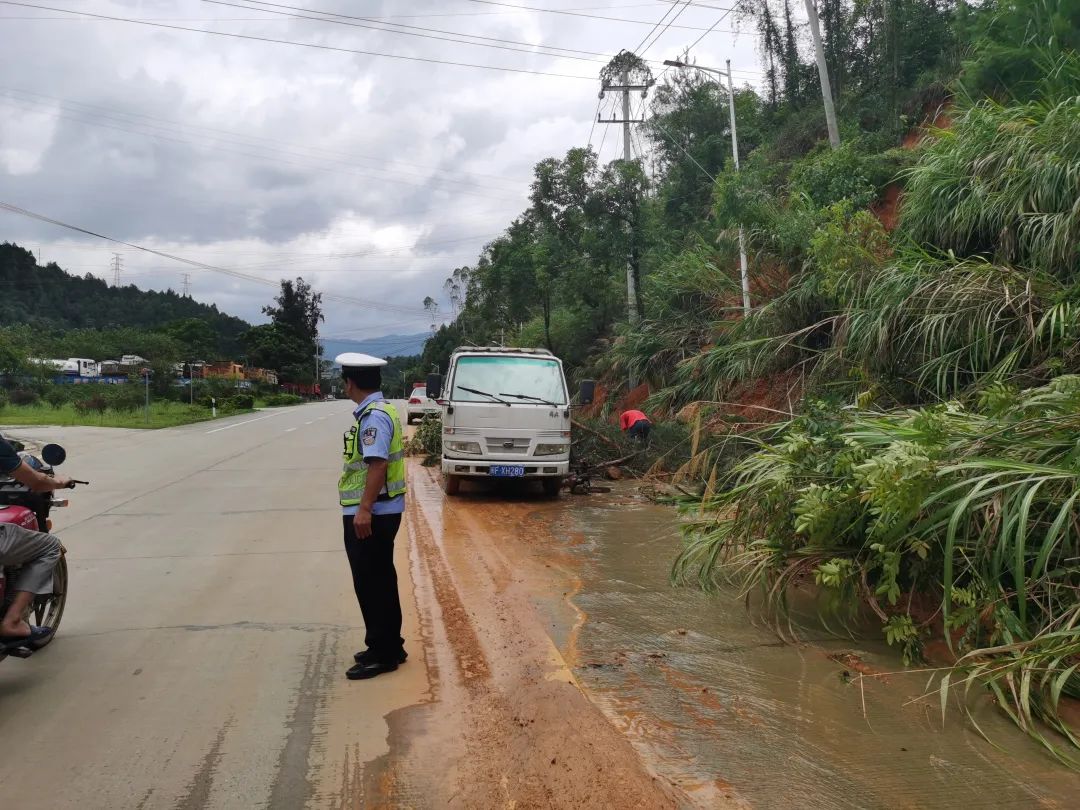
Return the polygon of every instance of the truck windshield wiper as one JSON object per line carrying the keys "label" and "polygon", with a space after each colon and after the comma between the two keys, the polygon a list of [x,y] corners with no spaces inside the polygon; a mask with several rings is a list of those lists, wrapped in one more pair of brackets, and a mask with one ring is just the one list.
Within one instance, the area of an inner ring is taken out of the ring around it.
{"label": "truck windshield wiper", "polygon": [[529,395],[510,393],[506,393],[500,392],[499,396],[503,396],[521,400],[528,400],[542,403],[554,407],[559,407],[557,403],[538,397]]}
{"label": "truck windshield wiper", "polygon": [[495,401],[508,406],[511,404],[491,393],[458,385],[457,388],[461,390],[479,395],[488,397]]}

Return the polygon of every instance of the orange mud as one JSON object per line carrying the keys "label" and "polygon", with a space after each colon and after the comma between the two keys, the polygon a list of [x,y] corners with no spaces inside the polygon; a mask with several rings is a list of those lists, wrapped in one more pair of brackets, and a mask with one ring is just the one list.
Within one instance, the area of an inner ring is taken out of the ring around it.
{"label": "orange mud", "polygon": [[[412,566],[431,690],[431,701],[390,714],[390,753],[365,769],[363,808],[443,807],[458,808],[674,808],[688,803],[685,795],[650,771],[626,738],[584,695],[551,638],[535,601],[556,594],[570,595],[565,576],[540,561],[527,547],[550,542],[543,519],[534,518],[518,499],[471,493],[467,484],[459,498],[445,498],[436,472],[410,463],[410,501],[406,517],[412,548]],[[554,507],[535,496],[537,510]]]}

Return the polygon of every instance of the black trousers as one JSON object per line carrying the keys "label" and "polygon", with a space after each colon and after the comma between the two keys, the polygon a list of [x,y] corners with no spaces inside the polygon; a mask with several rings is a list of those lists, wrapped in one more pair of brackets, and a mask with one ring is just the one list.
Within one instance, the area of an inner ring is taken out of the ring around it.
{"label": "black trousers", "polygon": [[628,430],[628,436],[637,440],[643,444],[647,445],[652,426],[650,421],[642,419],[634,423]]}
{"label": "black trousers", "polygon": [[372,535],[365,539],[356,538],[352,515],[343,515],[344,542],[353,578],[354,588],[366,628],[365,644],[377,659],[396,663],[404,644],[401,634],[402,616],[397,585],[397,577],[393,559],[395,537],[401,524],[402,515],[374,515],[372,519]]}

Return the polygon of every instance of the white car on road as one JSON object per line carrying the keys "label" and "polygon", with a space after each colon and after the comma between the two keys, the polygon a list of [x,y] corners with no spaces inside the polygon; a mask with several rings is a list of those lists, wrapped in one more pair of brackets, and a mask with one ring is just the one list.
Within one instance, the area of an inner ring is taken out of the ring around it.
{"label": "white car on road", "polygon": [[426,387],[420,386],[413,389],[407,404],[407,423],[411,424],[415,420],[419,420],[428,415],[437,415],[441,414],[441,408],[435,401],[427,396]]}

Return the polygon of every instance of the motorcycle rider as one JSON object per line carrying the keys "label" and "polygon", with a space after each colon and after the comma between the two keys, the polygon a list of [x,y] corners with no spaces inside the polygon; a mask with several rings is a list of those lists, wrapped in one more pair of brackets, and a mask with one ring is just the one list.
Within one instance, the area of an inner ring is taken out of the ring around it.
{"label": "motorcycle rider", "polygon": [[[23,640],[33,644],[47,639],[52,630],[30,626],[26,619],[35,595],[51,593],[53,570],[61,555],[60,539],[51,534],[33,531],[11,524],[0,523],[0,568],[19,568],[18,576],[9,586],[13,596],[9,608],[0,621],[0,644],[9,644]],[[42,474],[24,461],[7,441],[0,437],[0,476],[9,476],[36,492],[47,492],[70,487],[71,479],[59,475],[52,477]]]}

